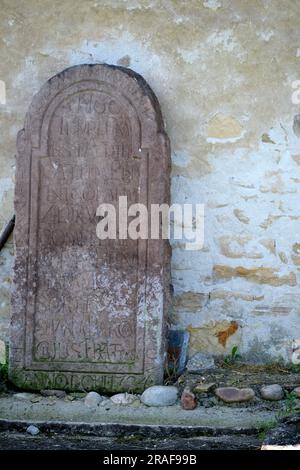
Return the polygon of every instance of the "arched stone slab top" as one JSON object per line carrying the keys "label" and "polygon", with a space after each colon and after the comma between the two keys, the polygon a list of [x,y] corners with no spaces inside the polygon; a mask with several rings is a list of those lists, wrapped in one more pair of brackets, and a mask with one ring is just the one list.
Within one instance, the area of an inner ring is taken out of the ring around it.
{"label": "arched stone slab top", "polygon": [[71,390],[126,391],[141,391],[147,386],[162,383],[165,348],[165,327],[169,296],[170,270],[170,248],[167,240],[100,240],[95,233],[100,218],[95,214],[100,203],[118,204],[119,196],[127,196],[128,204],[143,203],[150,209],[150,204],[169,203],[170,150],[158,101],[153,92],[141,76],[128,69],[107,65],[80,65],[65,70],[48,81],[34,98],[25,119],[25,128],[18,133],[15,202],[16,219],[15,236],[16,256],[14,270],[10,359],[10,379],[19,387],[36,390],[46,388]]}

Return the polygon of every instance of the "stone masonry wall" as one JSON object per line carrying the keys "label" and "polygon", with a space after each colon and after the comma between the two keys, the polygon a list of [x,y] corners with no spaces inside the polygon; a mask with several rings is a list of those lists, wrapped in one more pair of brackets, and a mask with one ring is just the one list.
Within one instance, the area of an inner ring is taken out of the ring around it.
{"label": "stone masonry wall", "polygon": [[[172,203],[205,203],[205,247],[200,251],[186,251],[181,243],[173,243],[172,272],[174,291],[174,305],[170,320],[174,328],[186,328],[190,333],[190,353],[203,350],[218,354],[227,354],[235,344],[249,360],[262,362],[280,359],[290,360],[293,340],[300,338],[300,130],[299,105],[292,103],[293,83],[300,78],[300,1],[296,0],[172,0],[63,0],[0,0],[0,225],[7,223],[13,213],[13,202],[16,138],[33,95],[48,78],[69,66],[84,63],[109,63],[129,67],[143,75],[157,95],[161,105],[172,146]],[[13,258],[13,246],[11,240],[0,254],[0,339],[7,340],[9,320],[10,275]]]}

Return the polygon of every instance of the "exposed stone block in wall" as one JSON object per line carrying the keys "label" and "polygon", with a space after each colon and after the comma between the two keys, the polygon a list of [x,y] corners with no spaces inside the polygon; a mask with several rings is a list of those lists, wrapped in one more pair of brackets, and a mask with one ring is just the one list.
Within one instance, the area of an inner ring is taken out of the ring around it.
{"label": "exposed stone block in wall", "polygon": [[219,354],[223,354],[231,351],[231,350],[234,345],[239,345],[241,338],[241,332],[238,323],[234,320],[220,320],[205,324],[199,327],[192,327],[191,325],[186,329],[190,334],[190,357],[198,351],[204,351]]}
{"label": "exposed stone block in wall", "polygon": [[221,265],[214,265],[214,274],[216,279],[220,278],[227,279],[235,278],[236,277],[243,278],[252,282],[260,284],[268,284],[276,287],[284,285],[296,286],[296,276],[294,272],[290,272],[289,274],[281,275],[277,275],[278,269],[276,268],[263,267],[247,268],[240,266],[235,268],[227,266]]}

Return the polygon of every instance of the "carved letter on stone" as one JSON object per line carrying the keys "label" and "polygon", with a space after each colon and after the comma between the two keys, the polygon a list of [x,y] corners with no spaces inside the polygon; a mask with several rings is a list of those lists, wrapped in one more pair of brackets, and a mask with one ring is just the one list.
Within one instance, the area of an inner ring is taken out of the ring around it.
{"label": "carved letter on stone", "polygon": [[150,209],[151,204],[169,203],[170,152],[158,101],[143,78],[128,69],[105,65],[82,65],[70,68],[51,78],[34,98],[26,116],[24,129],[19,132],[15,200],[16,219],[15,236],[16,257],[14,271],[10,360],[10,378],[18,386],[29,389],[56,388],[69,390],[140,391],[149,385],[162,382],[165,345],[165,319],[169,296],[170,250],[168,240],[130,240],[101,240],[96,236],[97,207],[104,202],[117,206],[120,196],[127,196],[128,204],[143,203]]}

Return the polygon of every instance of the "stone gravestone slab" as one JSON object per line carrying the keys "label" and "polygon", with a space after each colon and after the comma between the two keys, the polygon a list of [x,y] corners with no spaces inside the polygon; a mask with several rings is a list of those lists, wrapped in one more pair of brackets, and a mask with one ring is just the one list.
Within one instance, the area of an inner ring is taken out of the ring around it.
{"label": "stone gravestone slab", "polygon": [[14,269],[10,358],[10,378],[16,385],[26,389],[98,390],[111,392],[122,391],[141,391],[146,387],[162,381],[165,349],[165,316],[168,305],[170,248],[167,240],[134,239],[101,240],[96,236],[97,207],[104,202],[117,206],[120,196],[127,196],[128,204],[143,203],[150,209],[150,204],[169,203],[170,152],[158,101],[142,77],[127,69],[105,65],[80,65],[68,69],[50,79],[34,98],[26,116],[25,126],[18,136],[17,145],[18,149],[15,200],[16,221],[15,234],[16,259]]}

